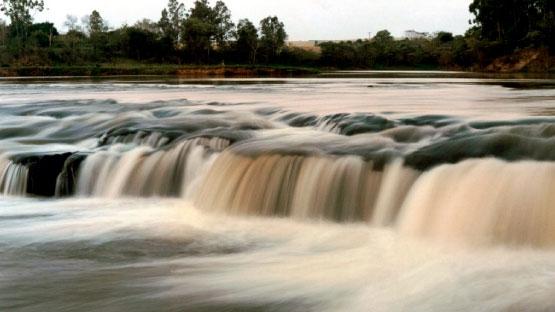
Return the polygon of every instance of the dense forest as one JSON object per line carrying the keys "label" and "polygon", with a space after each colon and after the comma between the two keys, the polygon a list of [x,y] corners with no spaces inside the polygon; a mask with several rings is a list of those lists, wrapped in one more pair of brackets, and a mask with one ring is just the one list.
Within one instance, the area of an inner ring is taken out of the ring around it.
{"label": "dense forest", "polygon": [[448,32],[440,31],[428,37],[396,40],[387,30],[378,31],[372,39],[337,42],[320,42],[317,49],[304,49],[286,46],[287,35],[285,26],[276,16],[270,16],[256,23],[247,19],[242,19],[236,24],[232,21],[231,12],[223,1],[218,1],[213,4],[206,0],[196,0],[189,9],[176,0],[169,0],[166,8],[162,10],[158,21],[143,19],[132,25],[124,25],[118,28],[110,28],[98,10],[80,19],[68,14],[63,33],[51,22],[33,23],[33,13],[45,9],[44,0],[1,0],[0,9],[7,18],[7,22],[0,19],[0,67],[51,66],[79,66],[95,64],[253,64],[316,67],[353,68],[438,68],[481,69],[491,63],[494,59],[528,49],[538,49],[551,56],[555,48],[555,0],[473,0],[469,8],[474,17],[466,34],[455,36]]}

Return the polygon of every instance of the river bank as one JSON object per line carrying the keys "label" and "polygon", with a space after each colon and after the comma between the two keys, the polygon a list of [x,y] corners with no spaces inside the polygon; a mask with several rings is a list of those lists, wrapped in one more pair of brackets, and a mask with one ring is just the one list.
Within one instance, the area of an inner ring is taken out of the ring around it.
{"label": "river bank", "polygon": [[64,76],[89,76],[93,77],[112,76],[132,76],[161,75],[196,78],[197,77],[245,78],[252,77],[294,77],[310,75],[319,73],[318,69],[310,68],[279,66],[250,66],[234,65],[230,66],[220,65],[216,66],[210,65],[176,65],[154,64],[124,65],[112,64],[101,65],[67,66],[34,66],[6,67],[0,68],[0,77],[37,77],[41,76],[45,77]]}
{"label": "river bank", "polygon": [[530,48],[517,51],[511,54],[496,58],[488,65],[484,68],[482,70],[486,72],[503,73],[518,73],[522,72],[533,73],[555,73],[555,56],[550,53],[548,49],[540,49]]}
{"label": "river bank", "polygon": [[[96,64],[72,66],[24,66],[0,67],[0,77],[99,77],[122,76],[171,76],[187,78],[256,78],[273,77],[280,78],[313,76],[325,72],[336,72],[339,68],[325,67],[303,67],[272,65],[186,65],[162,64],[123,64]],[[525,49],[512,54],[496,58],[486,65],[474,65],[469,68],[451,67],[421,67],[350,68],[349,70],[409,71],[455,71],[478,74],[555,74],[555,56],[551,55],[546,49]]]}

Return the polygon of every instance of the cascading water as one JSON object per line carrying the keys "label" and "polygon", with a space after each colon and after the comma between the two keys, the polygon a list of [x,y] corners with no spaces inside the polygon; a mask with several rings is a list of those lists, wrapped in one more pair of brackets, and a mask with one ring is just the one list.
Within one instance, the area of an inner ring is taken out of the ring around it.
{"label": "cascading water", "polygon": [[77,193],[82,196],[104,196],[109,197],[132,196],[184,196],[195,183],[195,181],[213,160],[215,152],[219,152],[230,143],[226,140],[215,138],[210,139],[199,138],[184,141],[173,146],[166,150],[154,150],[148,147],[138,147],[126,150],[126,146],[117,145],[106,151],[98,152],[87,157],[81,165],[79,177],[77,184]]}
{"label": "cascading water", "polygon": [[17,195],[21,196],[25,195],[27,191],[27,187],[28,171],[26,167],[21,165],[16,164],[11,161],[7,158],[0,155],[0,194],[7,195]]}
{"label": "cascading water", "polygon": [[390,224],[417,173],[409,168],[403,168],[400,161],[395,161],[380,169],[376,169],[373,164],[357,156],[332,157],[264,155],[254,158],[226,153],[217,159],[195,197],[196,205],[207,209],[244,214],[274,216],[290,216],[300,218],[358,222],[363,221],[383,225]]}
{"label": "cascading water", "polygon": [[[68,95],[65,101],[35,85],[13,85],[0,101],[0,310],[10,311],[20,305],[28,311],[59,310],[173,310],[177,311],[246,310],[305,311],[406,311],[489,310],[501,312],[526,310],[553,311],[555,224],[555,120],[544,100],[555,96],[551,89],[503,91],[505,87],[474,82],[421,85],[416,82],[346,82],[310,80],[306,83],[242,82],[236,85],[102,84],[53,84],[48,87]],[[437,91],[467,99],[446,107],[443,99],[433,97]],[[493,107],[481,105],[487,101],[467,97],[492,93]],[[493,116],[499,107],[513,113],[509,116]],[[184,93],[198,100],[180,100]],[[408,98],[395,96],[400,89]],[[515,101],[499,103],[499,97]]]}
{"label": "cascading water", "polygon": [[[314,118],[309,115],[285,113],[281,111],[262,111],[246,126],[245,116],[252,113],[174,109],[173,112],[143,114],[147,125],[152,115],[167,116],[170,125],[185,122],[183,128],[135,130],[124,117],[119,126],[107,120],[105,132],[96,133],[102,121],[95,119],[91,134],[97,137],[95,141],[85,140],[89,150],[54,152],[40,157],[24,152],[1,160],[2,193],[12,195],[77,195],[83,197],[181,197],[192,200],[200,209],[238,215],[274,216],[356,223],[362,222],[375,226],[391,226],[404,233],[435,238],[481,243],[490,242],[548,245],[555,244],[555,238],[549,229],[555,218],[550,212],[554,173],[549,162],[540,162],[555,158],[552,140],[553,120],[530,120],[517,123],[465,123],[454,118],[425,116],[409,119],[390,120],[375,115],[341,114]],[[207,127],[187,126],[192,115],[207,120]],[[462,149],[459,142],[475,143]],[[519,162],[530,157],[539,161]],[[513,162],[494,160],[487,155]],[[521,144],[526,137],[528,146]]]}
{"label": "cascading water", "polygon": [[529,161],[510,163],[492,159],[485,160],[471,160],[455,165],[445,165],[425,173],[416,183],[404,203],[398,225],[401,231],[411,235],[429,236],[443,241],[462,240],[480,244],[494,243],[527,244],[539,246],[555,246],[555,164]]}

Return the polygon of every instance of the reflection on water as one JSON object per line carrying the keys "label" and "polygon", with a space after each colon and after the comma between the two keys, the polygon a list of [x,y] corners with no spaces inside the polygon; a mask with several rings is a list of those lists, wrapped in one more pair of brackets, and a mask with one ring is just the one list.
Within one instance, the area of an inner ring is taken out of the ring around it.
{"label": "reflection on water", "polygon": [[93,80],[44,79],[0,80],[0,310],[10,311],[537,311],[555,310],[554,224],[555,150],[555,82],[548,77],[516,77],[437,72],[339,72],[306,79],[235,79],[189,80],[153,77]]}

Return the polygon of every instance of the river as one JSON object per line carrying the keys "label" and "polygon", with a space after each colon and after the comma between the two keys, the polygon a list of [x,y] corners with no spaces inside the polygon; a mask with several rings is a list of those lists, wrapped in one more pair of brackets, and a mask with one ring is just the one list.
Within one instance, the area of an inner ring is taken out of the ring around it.
{"label": "river", "polygon": [[551,77],[500,77],[443,72],[339,72],[311,78],[235,79],[183,79],[152,77],[98,79],[0,79],[0,311],[555,311],[555,86]]}

